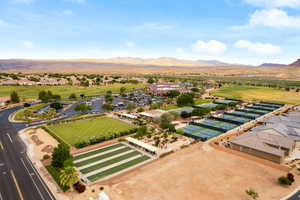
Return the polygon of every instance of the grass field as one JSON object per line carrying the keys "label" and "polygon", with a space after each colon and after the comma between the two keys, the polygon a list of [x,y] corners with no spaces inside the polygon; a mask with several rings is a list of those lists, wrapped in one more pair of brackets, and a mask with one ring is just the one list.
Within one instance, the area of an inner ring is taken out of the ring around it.
{"label": "grass field", "polygon": [[52,126],[48,127],[50,130],[62,139],[67,143],[73,145],[75,145],[77,142],[86,141],[94,137],[108,136],[114,133],[128,130],[134,128],[134,126],[121,121],[110,118],[103,117],[101,118],[97,118],[85,120],[78,121],[65,125],[60,125]]}
{"label": "grass field", "polygon": [[47,105],[47,103],[42,103],[40,104],[34,105],[30,107],[22,109],[17,112],[14,117],[14,120],[19,121],[27,121],[24,116],[24,112],[25,110],[32,111],[32,112],[40,109]]}
{"label": "grass field", "polygon": [[207,103],[211,102],[214,100],[204,99],[196,99],[195,100],[194,99],[195,105]]}
{"label": "grass field", "polygon": [[277,89],[260,87],[244,86],[226,86],[211,93],[215,96],[238,99],[249,100],[259,100],[272,102],[288,104],[300,104],[300,93],[293,92],[289,92]]}
{"label": "grass field", "polygon": [[55,94],[61,95],[62,98],[68,98],[71,93],[75,93],[78,97],[80,94],[91,95],[102,94],[109,90],[110,90],[115,93],[119,92],[120,88],[124,87],[128,90],[144,87],[146,85],[144,84],[112,84],[114,85],[102,86],[87,87],[71,86],[67,85],[61,86],[0,86],[0,97],[6,96],[10,95],[12,91],[16,91],[22,99],[35,99],[38,97],[38,93],[43,90],[50,90]]}
{"label": "grass field", "polygon": [[170,105],[166,105],[166,106],[161,109],[163,110],[170,110],[180,108],[178,106],[173,104],[168,104]]}

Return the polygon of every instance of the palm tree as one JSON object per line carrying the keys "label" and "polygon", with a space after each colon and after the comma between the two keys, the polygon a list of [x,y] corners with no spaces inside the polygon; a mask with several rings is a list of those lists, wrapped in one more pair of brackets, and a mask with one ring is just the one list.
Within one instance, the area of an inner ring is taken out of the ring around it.
{"label": "palm tree", "polygon": [[70,186],[68,187],[72,188],[71,186],[79,181],[79,174],[74,167],[68,166],[70,167],[66,167],[62,172],[60,176],[60,181],[61,185],[66,186]]}

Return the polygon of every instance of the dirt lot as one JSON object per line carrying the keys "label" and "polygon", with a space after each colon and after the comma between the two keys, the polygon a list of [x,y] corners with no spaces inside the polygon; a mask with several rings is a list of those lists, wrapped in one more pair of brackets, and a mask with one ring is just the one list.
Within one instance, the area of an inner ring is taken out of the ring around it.
{"label": "dirt lot", "polygon": [[217,150],[202,148],[202,144],[197,144],[142,167],[121,177],[117,177],[108,182],[109,188],[109,194],[112,200],[181,200],[185,199],[190,200],[214,200],[218,199],[245,200],[249,199],[244,191],[249,188],[253,188],[259,193],[260,199],[267,200],[277,200],[292,192],[299,183],[299,177],[296,177],[296,182],[292,187],[286,188],[282,187],[277,184],[277,178],[285,173],[282,171],[262,165],[246,159]]}

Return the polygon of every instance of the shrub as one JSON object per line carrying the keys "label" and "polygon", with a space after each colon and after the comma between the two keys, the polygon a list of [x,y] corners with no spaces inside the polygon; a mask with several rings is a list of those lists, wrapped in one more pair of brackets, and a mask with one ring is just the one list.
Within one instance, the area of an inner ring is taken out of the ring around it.
{"label": "shrub", "polygon": [[295,181],[294,176],[292,173],[288,173],[287,176],[288,180],[292,183],[291,184]]}
{"label": "shrub", "polygon": [[82,184],[79,182],[77,182],[77,183],[73,185],[75,189],[78,193],[82,193],[86,190],[86,186]]}
{"label": "shrub", "polygon": [[144,108],[141,107],[137,109],[137,112],[144,112]]}
{"label": "shrub", "polygon": [[43,156],[43,160],[47,160],[51,157],[47,154],[46,154]]}
{"label": "shrub", "polygon": [[282,176],[278,178],[278,183],[281,185],[288,186],[286,185],[291,185],[292,184],[290,180],[286,177],[284,176]]}
{"label": "shrub", "polygon": [[68,190],[69,188],[69,186],[65,186],[61,185],[60,181],[60,177],[61,173],[60,170],[50,165],[48,166],[46,166],[46,168],[49,173],[53,178],[55,181],[60,187],[64,192]]}

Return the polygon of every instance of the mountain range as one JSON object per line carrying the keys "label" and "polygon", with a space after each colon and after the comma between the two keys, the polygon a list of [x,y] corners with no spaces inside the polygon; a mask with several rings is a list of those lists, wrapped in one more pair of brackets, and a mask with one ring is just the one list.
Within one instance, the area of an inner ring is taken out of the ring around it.
{"label": "mountain range", "polygon": [[285,65],[273,63],[266,63],[259,66],[244,65],[238,64],[231,64],[216,60],[187,60],[168,57],[155,58],[143,59],[145,58],[127,57],[116,57],[118,58],[104,59],[63,59],[41,60],[17,59],[4,59],[0,60],[0,71],[5,72],[59,72],[96,73],[164,73],[200,73],[206,75],[217,75],[264,76],[289,77],[296,78],[300,77],[300,59],[289,65]]}

